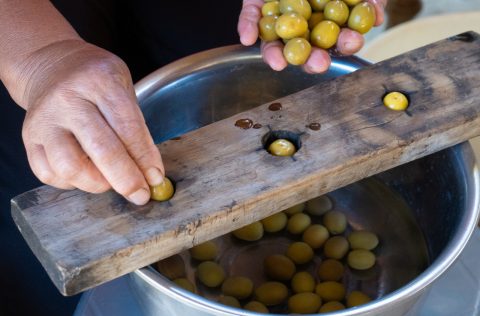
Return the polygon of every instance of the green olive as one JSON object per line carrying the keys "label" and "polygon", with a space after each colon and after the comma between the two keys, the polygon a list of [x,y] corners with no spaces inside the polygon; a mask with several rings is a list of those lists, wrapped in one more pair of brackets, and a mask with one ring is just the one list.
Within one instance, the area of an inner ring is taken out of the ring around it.
{"label": "green olive", "polygon": [[259,313],[261,313],[268,314],[269,312],[268,308],[263,304],[257,301],[251,301],[246,304],[245,304],[243,308],[246,310],[253,311]]}
{"label": "green olive", "polygon": [[323,11],[326,5],[330,0],[309,0],[309,2],[313,10],[318,11]]}
{"label": "green olive", "polygon": [[360,249],[371,250],[377,247],[377,246],[379,242],[378,237],[374,234],[370,232],[366,231],[354,231],[347,238],[350,244],[351,249]]}
{"label": "green olive", "polygon": [[171,280],[183,277],[185,276],[185,266],[183,258],[179,255],[174,255],[158,262],[155,265],[156,270],[166,277]]}
{"label": "green olive", "polygon": [[327,229],[323,226],[318,224],[316,224],[309,226],[303,233],[302,240],[309,245],[312,249],[317,249],[323,246],[323,245],[329,237],[329,233]]}
{"label": "green olive", "polygon": [[313,259],[314,253],[312,249],[307,243],[301,242],[295,242],[291,244],[290,244],[287,250],[286,254],[294,263],[299,264],[304,264],[311,261]]}
{"label": "green olive", "polygon": [[220,285],[224,281],[225,277],[225,272],[223,268],[218,264],[214,262],[210,261],[204,261],[198,265],[196,273],[198,278],[205,286],[210,287],[216,287]]}
{"label": "green olive", "polygon": [[243,227],[232,232],[234,236],[238,238],[239,239],[246,241],[254,241],[258,240],[262,238],[264,233],[263,226],[261,222],[257,221],[257,222],[252,223]]}
{"label": "green olive", "polygon": [[318,312],[321,313],[325,313],[342,310],[345,309],[345,306],[341,303],[337,301],[330,301],[321,306],[321,307]]}
{"label": "green olive", "polygon": [[[306,39],[302,38],[295,38],[289,40],[284,47],[283,54],[288,63],[292,65],[302,65],[306,62],[310,55],[311,51],[311,45]],[[287,156],[291,156],[293,154]]]}
{"label": "green olive", "polygon": [[270,144],[268,148],[268,152],[273,155],[276,156],[292,156],[296,151],[295,145],[291,142],[285,139],[277,139]]}
{"label": "green olive", "polygon": [[323,223],[324,225],[332,235],[336,235],[340,234],[344,232],[347,226],[347,221],[346,217],[343,212],[337,211],[329,211],[324,215],[323,219]]}
{"label": "green olive", "polygon": [[311,32],[311,44],[320,48],[326,49],[330,48],[336,44],[340,31],[340,27],[336,23],[331,21],[325,20],[317,24]]}
{"label": "green olive", "polygon": [[303,212],[303,211],[305,208],[305,203],[302,203],[295,205],[283,211],[289,217],[294,215],[295,214]]}
{"label": "green olive", "polygon": [[292,260],[287,257],[283,255],[270,255],[265,258],[264,263],[264,270],[266,275],[275,280],[282,281],[287,281],[291,279],[295,273],[296,269],[295,265]]}
{"label": "green olive", "polygon": [[349,244],[346,238],[342,236],[335,236],[330,238],[325,242],[324,247],[324,253],[327,258],[331,258],[340,260],[341,259],[346,255],[349,249]]}
{"label": "green olive", "polygon": [[261,285],[255,290],[255,296],[258,301],[268,306],[277,305],[285,301],[288,295],[288,289],[283,283],[277,282],[266,282]]}
{"label": "green olive", "polygon": [[348,26],[349,28],[358,32],[362,34],[366,33],[374,26],[376,19],[375,8],[371,3],[363,2],[356,5],[352,10],[349,17],[348,22]]}
{"label": "green olive", "polygon": [[286,214],[282,212],[271,215],[271,216],[268,217],[261,220],[263,227],[266,232],[272,233],[280,231],[285,228],[286,224],[287,224],[288,218]]}
{"label": "green olive", "polygon": [[266,42],[274,41],[278,39],[279,39],[279,37],[276,32],[275,29],[277,18],[276,16],[265,16],[260,19],[259,24],[259,34],[261,39]]}
{"label": "green olive", "polygon": [[297,272],[293,277],[291,281],[291,287],[293,291],[293,292],[298,293],[309,292],[313,292],[315,288],[315,281],[312,275],[309,273],[305,271],[300,271],[302,272]]}
{"label": "green olive", "polygon": [[284,14],[286,13],[293,12],[299,13],[301,15],[307,20],[310,18],[312,12],[311,7],[308,1],[306,0],[280,0],[280,12]]}
{"label": "green olive", "polygon": [[184,278],[178,278],[174,280],[173,281],[173,282],[182,288],[193,293],[196,293],[196,289],[194,284],[189,281],[188,279]]}
{"label": "green olive", "polygon": [[158,201],[166,201],[171,199],[174,194],[174,188],[172,183],[169,178],[165,177],[164,176],[164,181],[160,184],[156,186],[152,186],[150,187],[151,199]]}
{"label": "green olive", "polygon": [[325,19],[324,16],[323,12],[313,12],[308,22],[309,29],[313,29],[317,24]]}
{"label": "green olive", "polygon": [[353,307],[365,304],[371,301],[371,298],[364,293],[360,291],[353,291],[347,296],[346,303],[347,307]]}
{"label": "green olive", "polygon": [[278,16],[281,14],[280,10],[279,1],[272,1],[265,3],[262,7],[262,16]]}
{"label": "green olive", "polygon": [[229,296],[225,296],[221,295],[218,299],[218,302],[225,305],[232,307],[239,308],[241,308],[240,302],[235,297]]}
{"label": "green olive", "polygon": [[344,273],[344,266],[340,261],[333,259],[327,259],[323,261],[322,261],[318,267],[317,272],[320,279],[320,280],[325,281],[338,281],[343,277]]}
{"label": "green olive", "polygon": [[281,15],[277,20],[275,26],[275,30],[278,36],[284,39],[290,39],[302,36],[306,32],[308,28],[308,24],[306,19],[301,15],[295,12],[291,12]]}
{"label": "green olive", "polygon": [[316,313],[319,309],[321,305],[322,301],[320,297],[316,294],[307,292],[305,293],[299,293],[294,295],[289,298],[288,303],[289,312],[293,313],[304,314],[309,314]]}
{"label": "green olive", "polygon": [[349,6],[354,6],[361,2],[362,1],[364,0],[342,0]]}
{"label": "green olive", "polygon": [[306,212],[312,215],[316,216],[320,216],[331,210],[333,208],[333,204],[331,200],[328,196],[324,195],[313,199],[306,202]]}
{"label": "green olive", "polygon": [[209,241],[202,243],[193,247],[189,250],[191,257],[197,260],[202,261],[214,260],[218,254],[218,248],[216,244],[212,241]]}
{"label": "green olive", "polygon": [[341,283],[333,281],[328,281],[324,282],[318,283],[315,289],[315,293],[320,296],[322,300],[326,302],[331,301],[340,301],[344,299],[345,297],[346,289],[345,291],[345,286]]}
{"label": "green olive", "polygon": [[311,219],[310,218],[307,214],[302,213],[298,213],[289,218],[289,219],[287,223],[287,230],[292,234],[301,234],[309,227],[311,223]]}
{"label": "green olive", "polygon": [[409,102],[406,96],[403,94],[399,92],[390,92],[383,98],[384,105],[392,110],[401,111],[405,110],[408,106]]}
{"label": "green olive", "polygon": [[221,289],[223,294],[227,296],[232,296],[238,299],[244,299],[248,297],[252,294],[253,290],[253,282],[248,278],[240,276],[231,276],[226,279],[223,283]]}
{"label": "green olive", "polygon": [[360,249],[356,249],[358,250],[353,250],[348,254],[347,259],[348,265],[353,268],[357,270],[365,270],[369,269],[374,266],[376,259],[375,255],[370,251],[368,250]]}
{"label": "green olive", "polygon": [[335,0],[327,3],[324,9],[324,13],[325,19],[335,22],[338,25],[344,25],[347,21],[349,17],[349,9],[348,7],[343,1],[339,0]]}

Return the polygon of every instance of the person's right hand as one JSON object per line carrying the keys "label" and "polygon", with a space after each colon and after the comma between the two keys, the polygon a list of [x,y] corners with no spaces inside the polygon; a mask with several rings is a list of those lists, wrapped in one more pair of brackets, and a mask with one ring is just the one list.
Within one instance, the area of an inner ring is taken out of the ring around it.
{"label": "person's right hand", "polygon": [[150,198],[149,186],[158,185],[163,181],[164,169],[160,154],[152,140],[137,102],[130,74],[126,65],[116,56],[102,49],[79,40],[69,40],[52,44],[32,54],[24,65],[22,80],[26,81],[26,90],[20,103],[27,111],[23,129],[23,138],[29,162],[34,173],[42,182],[59,188],[68,189],[76,188],[93,193],[103,192],[112,188],[135,204],[145,204]]}

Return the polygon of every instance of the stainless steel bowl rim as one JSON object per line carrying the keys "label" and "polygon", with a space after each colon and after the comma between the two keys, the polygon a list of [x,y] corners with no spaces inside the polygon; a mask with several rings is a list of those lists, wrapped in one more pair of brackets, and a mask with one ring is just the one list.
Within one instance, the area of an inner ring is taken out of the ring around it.
{"label": "stainless steel bowl rim", "polygon": [[[475,160],[473,150],[467,141],[460,145],[463,153],[462,158],[473,174],[471,185],[474,199],[469,199],[465,216],[459,226],[466,228],[451,240],[438,258],[422,273],[415,279],[401,288],[381,298],[361,306],[331,313],[324,315],[335,315],[352,316],[369,312],[388,311],[389,304],[405,301],[423,290],[447,270],[461,253],[473,232],[479,219],[480,191],[480,176]],[[186,75],[225,63],[250,59],[262,59],[261,55],[257,47],[246,48],[240,45],[233,45],[214,49],[195,54],[179,60],[157,70],[135,84],[135,90],[139,100],[143,100],[159,89]],[[209,312],[226,315],[237,315],[254,316],[259,314],[226,306],[199,296],[175,286],[172,282],[148,267],[132,272],[156,289],[180,302],[200,309]],[[352,72],[359,68],[351,62],[368,64],[357,57],[341,58],[333,58],[331,67],[337,67]]]}

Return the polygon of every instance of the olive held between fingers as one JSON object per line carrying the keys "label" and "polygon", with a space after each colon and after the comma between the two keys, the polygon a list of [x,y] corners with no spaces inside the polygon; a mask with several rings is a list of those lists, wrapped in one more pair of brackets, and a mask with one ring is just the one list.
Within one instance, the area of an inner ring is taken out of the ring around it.
{"label": "olive held between fingers", "polygon": [[245,304],[243,308],[246,310],[253,311],[258,313],[262,313],[266,314],[270,313],[268,309],[264,304],[257,301],[251,301],[246,304]]}
{"label": "olive held between fingers", "polygon": [[321,306],[321,307],[318,312],[321,313],[326,313],[341,310],[345,309],[345,306],[341,303],[337,301],[330,301]]}
{"label": "olive held between fingers", "polygon": [[327,229],[323,226],[318,224],[315,224],[310,226],[304,231],[302,236],[302,240],[309,245],[312,249],[317,249],[323,246],[326,241],[329,237],[329,233]]}
{"label": "olive held between fingers", "polygon": [[278,36],[284,39],[291,39],[297,37],[301,37],[307,31],[308,27],[308,22],[303,16],[298,13],[294,12],[290,12],[282,15],[278,18],[275,24],[275,30]]}
{"label": "olive held between fingers", "polygon": [[324,195],[323,195],[306,202],[306,212],[311,215],[318,216],[320,216],[331,210],[333,208],[333,204],[331,200],[328,196]]}
{"label": "olive held between fingers", "polygon": [[[288,41],[284,47],[283,54],[288,63],[292,65],[303,65],[308,59],[310,55],[311,51],[311,45],[306,39],[302,38],[295,38]],[[291,156],[294,152],[293,150],[292,154],[288,154],[285,156]]]}
{"label": "olive held between fingers", "polygon": [[349,9],[347,5],[343,1],[339,0],[335,0],[327,3],[324,9],[324,15],[326,20],[329,20],[334,22],[338,25],[344,25],[347,21],[349,17]]}
{"label": "olive held between fingers", "polygon": [[353,291],[348,295],[347,296],[346,303],[347,307],[353,307],[365,304],[371,301],[371,298],[364,293],[360,291]]}
{"label": "olive held between fingers", "polygon": [[312,249],[307,243],[301,242],[295,242],[291,244],[290,244],[287,250],[286,255],[296,264],[304,264],[311,261],[313,259],[314,253]]}
{"label": "olive held between fingers", "polygon": [[350,244],[350,248],[355,250],[356,249],[360,249],[371,250],[377,247],[377,246],[379,242],[378,237],[373,233],[367,231],[361,230],[363,231],[355,231],[350,234],[347,238]]}
{"label": "olive held between fingers", "polygon": [[277,305],[285,301],[288,295],[288,289],[283,283],[277,282],[266,282],[259,286],[255,291],[255,296],[258,301],[268,306]]}
{"label": "olive held between fingers", "polygon": [[240,302],[235,297],[229,296],[225,296],[221,295],[218,299],[218,302],[225,305],[237,308],[241,308]]}
{"label": "olive held between fingers", "polygon": [[277,22],[277,17],[275,16],[265,16],[260,19],[259,24],[259,35],[262,40],[266,42],[274,41],[280,38],[277,34],[275,30],[276,20]]}
{"label": "olive held between fingers", "polygon": [[315,281],[313,277],[310,273],[305,271],[300,271],[302,272],[297,272],[293,277],[291,281],[291,287],[294,293],[313,292],[315,289]]}
{"label": "olive held between fingers", "polygon": [[305,203],[302,203],[298,204],[286,209],[283,211],[286,215],[290,217],[294,215],[295,214],[303,212],[303,211],[305,208]]}
{"label": "olive held between fingers", "polygon": [[198,278],[205,286],[210,287],[216,287],[222,284],[225,278],[225,273],[222,267],[218,264],[214,262],[210,261],[204,261],[198,265],[196,273]]}
{"label": "olive held between fingers", "polygon": [[238,299],[244,299],[248,297],[252,294],[253,290],[253,282],[248,278],[240,276],[233,276],[229,277],[223,282],[221,290],[224,295],[234,297]]}
{"label": "olive held between fingers", "polygon": [[323,11],[325,7],[325,5],[331,0],[309,0],[311,7],[314,11]]}
{"label": "olive held between fingers", "polygon": [[367,33],[374,25],[376,20],[375,7],[370,3],[366,2],[362,2],[354,6],[352,10],[348,19],[348,27],[351,29],[363,34]]}
{"label": "olive held between fingers", "polygon": [[314,293],[306,292],[304,293],[299,293],[294,295],[289,298],[288,303],[289,312],[292,313],[305,314],[309,314],[316,313],[319,309],[321,305],[322,301],[320,297]]}
{"label": "olive held between fingers", "polygon": [[185,266],[183,258],[177,254],[162,260],[156,263],[155,266],[156,270],[166,277],[171,280],[183,277],[185,276]]}
{"label": "olive held between fingers", "polygon": [[271,216],[268,217],[261,220],[263,227],[266,232],[272,233],[280,231],[285,228],[286,224],[287,224],[288,218],[286,214],[282,212],[271,215]]}
{"label": "olive held between fingers", "polygon": [[408,106],[408,101],[407,97],[403,94],[399,92],[390,92],[384,97],[383,101],[385,106],[393,110],[400,111],[405,110]]}
{"label": "olive held between fingers", "polygon": [[280,12],[284,14],[286,13],[293,12],[299,13],[301,15],[307,20],[310,18],[312,12],[311,7],[308,1],[306,0],[280,0]]}
{"label": "olive held between fingers", "polygon": [[283,281],[287,281],[291,279],[295,273],[296,269],[295,265],[292,260],[287,257],[283,255],[270,255],[265,258],[264,263],[264,270],[266,275],[275,280]]}
{"label": "olive held between fingers", "polygon": [[326,259],[320,263],[317,269],[317,273],[319,277],[320,280],[325,281],[338,281],[343,277],[345,269],[343,264],[339,261],[334,259]]}
{"label": "olive held between fingers", "polygon": [[[285,139],[277,139],[270,144],[268,148],[268,152],[273,155],[276,156],[292,156],[296,151],[295,145],[291,142]],[[287,44],[290,42],[289,40]]]}
{"label": "olive held between fingers", "polygon": [[309,29],[313,29],[317,24],[325,19],[324,16],[323,12],[313,12],[308,22]]}
{"label": "olive held between fingers", "polygon": [[371,252],[368,250],[360,249],[356,249],[358,250],[352,250],[348,255],[347,259],[348,265],[354,269],[359,270],[365,270],[369,269],[374,266],[376,259],[375,255]]}
{"label": "olive held between fingers", "polygon": [[349,244],[346,238],[342,236],[334,236],[327,240],[324,245],[324,253],[327,258],[331,258],[339,260],[343,258],[347,253],[349,249]]}
{"label": "olive held between fingers", "polygon": [[166,177],[164,177],[164,181],[160,184],[156,186],[151,186],[150,189],[151,195],[151,199],[158,201],[166,201],[171,199],[174,194],[174,188],[172,182]]}
{"label": "olive held between fingers", "polygon": [[257,222],[252,223],[243,227],[233,231],[232,234],[239,239],[246,241],[255,241],[260,239],[263,237],[264,231],[263,226],[261,222],[257,221]]}
{"label": "olive held between fingers", "polygon": [[311,41],[312,45],[320,48],[327,49],[332,47],[336,44],[340,32],[340,28],[335,22],[324,20],[317,24],[311,32]]}
{"label": "olive held between fingers", "polygon": [[322,300],[326,302],[331,301],[340,301],[344,299],[345,297],[346,289],[345,291],[345,286],[341,283],[333,281],[328,281],[324,282],[318,283],[315,289],[315,293],[320,296]]}
{"label": "olive held between fingers", "polygon": [[191,257],[197,260],[201,261],[214,260],[218,254],[218,248],[216,244],[212,241],[209,241],[202,243],[193,247],[189,250]]}
{"label": "olive held between fingers", "polygon": [[311,223],[311,219],[310,218],[307,214],[302,213],[298,213],[289,218],[289,219],[287,223],[287,231],[291,233],[292,234],[301,234],[309,227]]}
{"label": "olive held between fingers", "polygon": [[279,1],[271,1],[273,2],[268,2],[263,5],[262,8],[262,16],[278,16],[281,14],[280,10]]}
{"label": "olive held between fingers", "polygon": [[358,4],[364,0],[342,0],[349,6],[354,6]]}
{"label": "olive held between fingers", "polygon": [[173,281],[173,282],[182,288],[193,293],[196,293],[196,289],[194,284],[189,281],[188,279],[184,278],[178,278],[174,280]]}
{"label": "olive held between fingers", "polygon": [[347,221],[346,217],[342,212],[338,211],[329,211],[324,215],[323,219],[323,223],[324,225],[332,235],[337,235],[343,233],[346,229],[347,225]]}

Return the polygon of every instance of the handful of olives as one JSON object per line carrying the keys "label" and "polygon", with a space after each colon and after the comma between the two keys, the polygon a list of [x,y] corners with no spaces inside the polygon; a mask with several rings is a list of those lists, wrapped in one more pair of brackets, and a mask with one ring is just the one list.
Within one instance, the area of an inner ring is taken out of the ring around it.
{"label": "handful of olives", "polygon": [[347,27],[362,34],[367,33],[374,25],[376,18],[374,6],[370,3],[358,0],[275,0],[265,0],[262,10],[262,17],[259,22],[259,32],[261,40],[268,42],[282,39],[285,44],[283,51],[284,56],[288,63],[295,65],[302,65],[308,60],[313,46],[325,49],[333,47],[337,42],[341,27]]}

